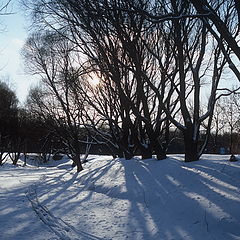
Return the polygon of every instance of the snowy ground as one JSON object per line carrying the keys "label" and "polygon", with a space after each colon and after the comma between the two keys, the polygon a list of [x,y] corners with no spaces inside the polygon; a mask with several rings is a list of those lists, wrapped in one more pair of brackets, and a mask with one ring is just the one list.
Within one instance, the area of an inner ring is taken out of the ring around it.
{"label": "snowy ground", "polygon": [[14,167],[7,163],[0,167],[0,240],[55,240],[59,239],[66,240],[89,239],[144,240],[154,239],[159,240],[221,240],[240,239],[240,161],[232,163],[226,161],[230,156],[204,155],[200,161],[191,163],[184,163],[181,155],[173,155],[166,160],[158,161],[151,159],[142,161],[138,159],[130,160],[113,160],[109,157],[103,156],[90,156],[90,161],[83,166],[85,170],[78,174],[71,170],[71,163],[65,160],[52,162],[46,165],[39,167],[32,165]]}

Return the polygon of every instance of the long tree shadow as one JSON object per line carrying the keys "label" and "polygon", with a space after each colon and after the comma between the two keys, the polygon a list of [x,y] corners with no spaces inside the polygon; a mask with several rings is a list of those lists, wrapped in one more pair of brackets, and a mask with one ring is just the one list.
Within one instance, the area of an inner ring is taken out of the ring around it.
{"label": "long tree shadow", "polygon": [[163,161],[134,159],[129,161],[120,159],[104,161],[97,167],[88,167],[78,175],[71,172],[61,170],[55,175],[54,171],[43,174],[42,181],[37,184],[37,191],[42,204],[48,206],[50,210],[66,221],[70,221],[73,226],[80,231],[85,229],[89,233],[104,239],[187,239],[237,239],[240,235],[240,210],[238,210],[240,196],[239,192],[240,184],[238,180],[240,169],[239,163],[230,164],[226,161],[202,160],[191,163],[184,163],[180,157],[173,157]]}
{"label": "long tree shadow", "polygon": [[[15,168],[14,173],[13,174],[12,169],[5,168],[4,177],[9,176],[10,179],[16,178],[18,179],[14,181],[16,186],[12,187],[8,190],[6,185],[1,191],[0,196],[0,226],[1,230],[0,239],[2,240],[19,239],[23,240],[32,239],[43,239],[43,236],[50,239],[53,235],[48,226],[43,226],[44,224],[37,217],[30,205],[30,204],[26,197],[29,187],[34,187],[38,196],[37,201],[41,202],[39,206],[44,208],[50,206],[50,210],[53,211],[57,209],[62,209],[62,215],[59,216],[62,217],[71,209],[73,209],[76,204],[72,206],[70,202],[72,195],[77,195],[77,192],[84,187],[80,185],[73,187],[76,183],[84,182],[90,185],[92,180],[96,180],[104,176],[104,172],[108,171],[111,164],[111,160],[101,167],[89,171],[87,170],[81,175],[57,166],[57,167],[48,169],[43,167],[39,168]],[[90,239],[102,239],[90,234],[85,231],[71,225],[71,230],[79,234],[79,239],[85,238]],[[44,228],[47,231],[43,231]]]}
{"label": "long tree shadow", "polygon": [[[194,163],[185,164],[173,159],[171,159],[161,162],[153,162],[153,160],[144,161],[140,161],[131,168],[128,163],[122,162],[125,167],[126,185],[129,193],[136,197],[142,192],[142,205],[136,201],[132,201],[129,211],[129,228],[142,229],[144,233],[139,239],[204,239],[221,238],[225,235],[224,239],[232,239],[236,236],[240,237],[240,211],[238,211],[239,199],[239,184],[237,181],[233,182],[232,177],[216,169],[222,169],[219,162],[214,163],[201,161]],[[239,170],[236,166],[231,166],[237,171]]]}
{"label": "long tree shadow", "polygon": [[[81,218],[81,212],[77,214],[79,210],[75,206],[80,206],[82,201],[86,203],[91,199],[94,192],[94,185],[99,179],[104,178],[104,174],[111,172],[111,169],[115,162],[110,160],[103,164],[99,167],[93,167],[92,169],[88,169],[85,165],[85,170],[79,174],[68,171],[58,171],[54,175],[54,171],[43,176],[41,181],[36,185],[36,189],[38,196],[39,200],[43,206],[47,206],[50,211],[57,214],[57,216],[66,220],[72,219],[71,213],[75,214],[77,215],[76,219]],[[81,224],[87,221],[86,217],[80,220]],[[78,227],[76,223],[76,228],[80,230],[79,225]],[[86,214],[90,217],[89,213]],[[82,232],[84,229],[82,227]]]}
{"label": "long tree shadow", "polygon": [[3,168],[1,172],[0,181],[0,240],[13,240],[17,239],[26,240],[41,240],[44,238],[49,239],[54,235],[46,228],[42,222],[38,220],[34,212],[30,206],[30,204],[25,195],[28,184],[27,181],[34,183],[38,178],[30,177],[29,173],[35,174],[36,173],[34,169],[29,169],[27,170],[19,168],[11,168],[7,169]]}

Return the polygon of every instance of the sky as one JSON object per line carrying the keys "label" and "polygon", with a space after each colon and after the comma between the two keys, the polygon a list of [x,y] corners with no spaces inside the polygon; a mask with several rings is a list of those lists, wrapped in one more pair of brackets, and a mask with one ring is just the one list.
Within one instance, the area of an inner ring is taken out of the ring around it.
{"label": "sky", "polygon": [[[8,79],[8,82],[11,88],[16,91],[17,96],[21,104],[24,104],[29,88],[33,85],[37,83],[37,78],[33,76],[24,73],[24,64],[20,54],[21,50],[28,35],[27,29],[30,24],[27,20],[26,16],[24,16],[24,11],[19,2],[21,0],[11,0],[11,3],[8,9],[12,14],[3,16],[4,15],[0,15],[0,66],[0,80],[4,80]],[[233,78],[231,74],[221,83],[222,87],[226,85],[226,81],[229,86],[229,80],[231,79],[231,85],[236,85],[236,81],[233,81],[234,77]],[[9,0],[0,0],[0,8],[2,3]]]}
{"label": "sky", "polygon": [[8,9],[12,14],[3,16],[2,14],[0,17],[0,27],[2,31],[0,33],[0,80],[4,80],[9,79],[7,81],[11,88],[16,91],[17,96],[21,104],[23,104],[26,98],[28,91],[30,87],[34,82],[33,76],[28,75],[24,73],[24,65],[20,53],[28,34],[27,29],[29,25],[27,22],[26,17],[23,10],[20,6],[18,0],[12,0],[11,4]]}

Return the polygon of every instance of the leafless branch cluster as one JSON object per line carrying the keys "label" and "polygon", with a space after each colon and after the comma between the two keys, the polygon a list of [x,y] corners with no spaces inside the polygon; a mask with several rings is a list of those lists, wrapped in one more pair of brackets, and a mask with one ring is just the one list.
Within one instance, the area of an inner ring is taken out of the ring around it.
{"label": "leafless branch cluster", "polygon": [[[50,116],[60,123],[64,123],[75,137],[75,150],[77,147],[79,126],[83,126],[94,141],[108,145],[114,156],[122,156],[129,159],[136,154],[141,154],[144,159],[156,154],[158,159],[164,159],[169,141],[169,132],[172,125],[178,128],[182,133],[185,145],[185,161],[193,161],[199,159],[205,148],[209,138],[215,103],[222,94],[219,90],[219,84],[226,70],[230,70],[240,81],[240,74],[236,62],[232,59],[240,60],[240,52],[238,44],[239,26],[239,4],[237,0],[218,1],[172,0],[153,1],[141,0],[103,0],[97,1],[81,0],[61,0],[57,1],[45,0],[37,0],[29,4],[35,25],[36,32],[31,35],[24,48],[24,57],[28,63],[27,67],[33,74],[40,74],[47,88],[52,93],[39,98],[39,108],[44,116]],[[205,112],[201,110],[206,82],[209,97],[203,100],[207,105]],[[199,136],[203,122],[207,128],[204,139],[200,145]],[[95,86],[93,83],[93,78],[99,81]]]}

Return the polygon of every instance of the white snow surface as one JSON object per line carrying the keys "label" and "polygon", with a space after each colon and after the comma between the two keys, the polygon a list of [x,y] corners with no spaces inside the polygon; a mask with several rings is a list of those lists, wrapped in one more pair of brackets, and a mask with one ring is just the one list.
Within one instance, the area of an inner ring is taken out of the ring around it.
{"label": "white snow surface", "polygon": [[240,162],[228,162],[229,156],[205,155],[198,162],[184,163],[182,155],[171,155],[168,159],[160,161],[154,159],[142,160],[135,158],[131,160],[113,159],[108,156],[90,156],[88,162],[84,164],[84,170],[77,175],[76,169],[71,169],[71,162],[66,159],[36,166],[27,164],[24,168],[20,165],[14,166],[7,162],[0,169],[0,240],[7,240],[92,240],[116,240],[153,240],[223,240],[240,239]]}

